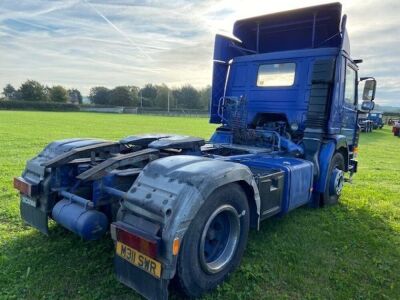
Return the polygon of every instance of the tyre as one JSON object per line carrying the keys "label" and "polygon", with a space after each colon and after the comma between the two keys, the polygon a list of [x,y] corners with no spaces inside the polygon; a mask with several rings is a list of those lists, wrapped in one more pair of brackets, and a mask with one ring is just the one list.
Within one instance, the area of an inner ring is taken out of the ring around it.
{"label": "tyre", "polygon": [[199,297],[206,292],[212,290],[219,284],[226,279],[229,274],[238,266],[243,255],[247,242],[249,228],[250,216],[249,208],[246,195],[242,189],[238,184],[230,184],[218,189],[210,195],[193,220],[185,234],[178,258],[177,267],[177,281],[182,291],[189,297]]}
{"label": "tyre", "polygon": [[322,193],[321,205],[333,205],[338,203],[344,183],[344,171],[345,167],[344,158],[341,153],[335,153],[332,158],[328,170],[327,185],[325,190],[323,194]]}

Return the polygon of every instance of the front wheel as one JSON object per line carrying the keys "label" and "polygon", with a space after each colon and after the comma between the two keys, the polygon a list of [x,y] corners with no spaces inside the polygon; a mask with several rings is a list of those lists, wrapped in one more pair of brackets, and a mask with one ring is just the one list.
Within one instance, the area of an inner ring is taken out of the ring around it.
{"label": "front wheel", "polygon": [[246,246],[249,228],[249,208],[246,195],[242,189],[238,184],[230,184],[215,191],[205,202],[203,206],[199,211],[186,232],[178,258],[177,271],[178,281],[180,286],[185,294],[190,297],[197,297],[214,288],[226,278],[239,264]]}
{"label": "front wheel", "polygon": [[335,153],[332,158],[328,169],[327,184],[324,193],[322,194],[321,205],[330,205],[337,204],[339,200],[344,184],[344,173],[345,167],[344,158],[341,153]]}

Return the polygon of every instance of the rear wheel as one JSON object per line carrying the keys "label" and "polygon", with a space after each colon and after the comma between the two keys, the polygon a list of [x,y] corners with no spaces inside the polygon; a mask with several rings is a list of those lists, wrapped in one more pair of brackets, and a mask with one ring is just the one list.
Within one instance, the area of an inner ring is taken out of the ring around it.
{"label": "rear wheel", "polygon": [[344,171],[345,167],[344,158],[341,153],[335,153],[332,158],[329,167],[328,172],[327,185],[325,191],[322,195],[322,205],[330,205],[337,204],[339,200],[344,184]]}
{"label": "rear wheel", "polygon": [[199,297],[204,293],[214,288],[226,278],[239,264],[245,248],[247,241],[249,226],[249,209],[246,195],[238,184],[230,184],[215,191],[206,201],[195,217],[185,235],[178,259],[177,272],[179,284],[185,294],[190,297]]}

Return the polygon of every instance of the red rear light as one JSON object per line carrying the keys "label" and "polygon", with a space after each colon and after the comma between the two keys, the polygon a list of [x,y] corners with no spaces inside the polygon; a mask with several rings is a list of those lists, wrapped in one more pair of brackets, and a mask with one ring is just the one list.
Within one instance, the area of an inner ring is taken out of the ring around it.
{"label": "red rear light", "polygon": [[15,177],[13,181],[14,188],[18,190],[22,193],[26,195],[31,196],[36,193],[37,189],[37,186],[31,184],[26,181],[21,177]]}
{"label": "red rear light", "polygon": [[112,224],[111,229],[112,237],[126,245],[152,258],[156,258],[158,251],[158,241],[145,238],[134,233],[128,231]]}

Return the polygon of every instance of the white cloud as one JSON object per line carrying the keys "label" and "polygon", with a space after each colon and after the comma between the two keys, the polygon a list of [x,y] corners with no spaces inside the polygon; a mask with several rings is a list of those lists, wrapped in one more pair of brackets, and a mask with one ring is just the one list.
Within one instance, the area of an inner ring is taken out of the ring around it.
{"label": "white cloud", "polygon": [[[141,0],[137,1],[126,0],[106,1],[92,0],[48,1],[25,0],[23,1],[4,1],[0,6],[0,87],[9,82],[16,86],[28,78],[36,79],[49,85],[60,84],[70,87],[78,87],[86,94],[91,86],[100,85],[112,86],[125,84],[142,85],[148,82],[178,85],[190,83],[200,87],[211,83],[211,61],[214,35],[218,32],[230,33],[235,19],[328,2],[315,0],[294,1],[286,0],[276,1],[242,0],[170,1]],[[348,26],[352,43],[353,56],[365,58],[360,71],[366,75],[375,75],[378,80],[378,103],[382,97],[382,103],[396,103],[400,78],[400,55],[398,37],[400,33],[400,22],[397,15],[400,8],[399,1],[357,0],[345,1],[343,10],[348,14]]]}

